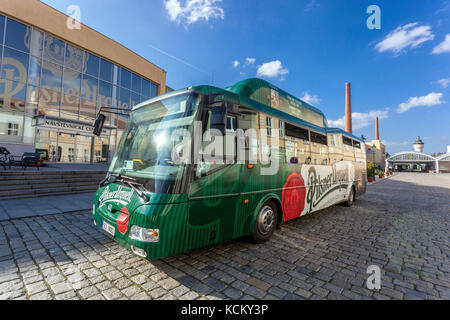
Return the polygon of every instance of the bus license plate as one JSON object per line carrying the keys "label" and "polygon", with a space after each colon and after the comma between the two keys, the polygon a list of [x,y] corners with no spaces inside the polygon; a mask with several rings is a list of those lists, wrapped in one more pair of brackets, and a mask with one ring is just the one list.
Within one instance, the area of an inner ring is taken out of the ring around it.
{"label": "bus license plate", "polygon": [[114,237],[115,235],[115,227],[111,225],[106,222],[103,221],[102,228],[105,231],[109,234]]}

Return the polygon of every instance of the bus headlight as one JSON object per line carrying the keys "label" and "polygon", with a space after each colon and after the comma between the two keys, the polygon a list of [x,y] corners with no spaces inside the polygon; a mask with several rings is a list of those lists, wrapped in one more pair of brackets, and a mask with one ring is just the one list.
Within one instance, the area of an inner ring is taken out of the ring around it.
{"label": "bus headlight", "polygon": [[149,229],[143,228],[133,225],[130,230],[129,234],[129,238],[135,240],[137,240],[143,242],[148,242],[152,243],[159,242],[159,230],[157,229]]}

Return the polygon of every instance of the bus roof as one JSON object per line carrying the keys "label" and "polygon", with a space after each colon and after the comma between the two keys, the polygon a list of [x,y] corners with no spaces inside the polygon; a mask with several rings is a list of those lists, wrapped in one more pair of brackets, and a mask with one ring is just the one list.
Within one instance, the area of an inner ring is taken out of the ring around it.
{"label": "bus roof", "polygon": [[[288,93],[264,80],[256,78],[253,78],[241,81],[230,87],[225,88],[225,89],[237,94],[242,97],[246,97],[266,105],[283,110],[288,114],[301,112],[301,108],[305,108],[318,115],[323,119],[327,119],[326,118],[322,111],[303,101],[293,96]],[[284,105],[282,100],[286,100]]]}
{"label": "bus roof", "polygon": [[171,96],[184,91],[197,91],[204,94],[217,93],[223,94],[227,99],[235,103],[239,103],[261,112],[272,115],[275,117],[324,133],[340,133],[358,141],[363,142],[361,139],[339,128],[329,128],[324,113],[315,107],[295,97],[262,79],[253,78],[241,81],[232,86],[223,89],[207,85],[194,86],[171,92],[157,98],[163,98]]}

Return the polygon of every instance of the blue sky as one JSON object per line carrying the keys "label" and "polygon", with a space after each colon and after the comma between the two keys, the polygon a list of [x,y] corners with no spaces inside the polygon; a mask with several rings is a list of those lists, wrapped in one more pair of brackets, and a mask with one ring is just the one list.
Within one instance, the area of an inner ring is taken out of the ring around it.
{"label": "blue sky", "polygon": [[[307,100],[322,110],[333,125],[339,126],[343,124],[345,97],[345,82],[351,82],[354,119],[354,135],[363,135],[370,140],[374,138],[374,116],[380,116],[381,138],[386,143],[389,154],[412,149],[412,144],[418,135],[424,139],[426,153],[443,152],[450,143],[450,0],[409,1],[321,0],[244,0],[107,0],[43,0],[64,13],[71,4],[81,7],[81,22],[119,42],[167,71],[167,84],[175,89],[200,84],[212,84],[223,87],[257,75],[298,97]],[[381,11],[381,29],[368,30],[366,22],[370,15],[365,12],[370,5],[378,5]]]}

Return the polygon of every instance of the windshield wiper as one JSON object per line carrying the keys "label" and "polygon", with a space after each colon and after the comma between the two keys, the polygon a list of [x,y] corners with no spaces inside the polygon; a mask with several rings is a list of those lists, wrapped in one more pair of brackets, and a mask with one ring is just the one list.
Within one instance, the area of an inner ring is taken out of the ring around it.
{"label": "windshield wiper", "polygon": [[[107,182],[112,183],[121,182],[132,188],[138,195],[141,199],[143,199],[147,204],[150,200],[150,197],[145,193],[149,193],[142,184],[138,183],[134,178],[126,176],[124,176],[120,174],[111,174],[103,183]],[[143,188],[145,192],[142,191]],[[138,187],[135,186],[137,185]]]}
{"label": "windshield wiper", "polygon": [[[144,200],[144,202],[148,203],[150,201],[150,197],[140,190],[143,189],[146,191],[143,185],[135,182],[125,181],[127,180],[122,180],[122,181],[133,189],[134,189],[140,198]],[[138,189],[134,184],[138,185],[138,186],[142,189]]]}

